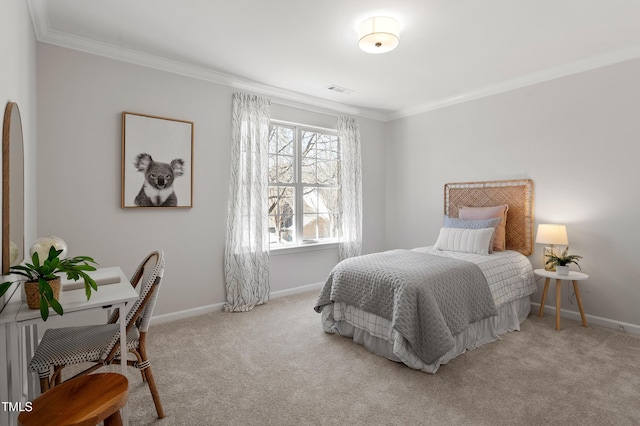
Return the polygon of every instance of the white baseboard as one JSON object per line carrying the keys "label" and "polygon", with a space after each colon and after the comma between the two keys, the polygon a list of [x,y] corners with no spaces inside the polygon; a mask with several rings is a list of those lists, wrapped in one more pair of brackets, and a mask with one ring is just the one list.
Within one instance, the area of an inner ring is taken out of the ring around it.
{"label": "white baseboard", "polygon": [[[152,319],[154,324],[159,324],[201,315],[222,310],[225,303],[217,303],[196,308],[154,316]],[[599,326],[636,335],[640,335],[640,325],[633,324],[587,314],[587,323]],[[270,293],[270,299],[274,299],[287,296],[314,290],[320,290],[324,283],[320,282],[294,288],[276,291]],[[561,309],[561,317],[579,321],[581,320],[579,312]],[[555,306],[545,305],[544,313],[550,315],[555,315]],[[532,302],[532,313],[538,313],[541,304]]]}
{"label": "white baseboard", "polygon": [[[585,314],[588,323],[591,324],[624,332],[636,335],[640,335],[640,325],[633,324],[587,314]],[[572,320],[581,321],[580,313],[579,312],[561,309],[561,318],[567,318]],[[556,310],[554,306],[545,305],[544,310],[544,314],[547,314],[555,316]],[[532,303],[532,313],[538,314],[540,307],[540,303]]]}
{"label": "white baseboard", "polygon": [[289,289],[272,292],[270,294],[270,299],[274,299],[277,298],[291,295],[305,292],[313,290],[320,290],[324,284],[322,281],[318,283],[311,284]]}
{"label": "white baseboard", "polygon": [[[152,320],[153,324],[160,324],[182,319],[201,315],[222,310],[225,303],[223,302],[185,310],[161,315],[153,315]],[[274,299],[313,290],[321,290],[323,283],[321,282],[289,289],[276,291],[270,293],[270,299]]]}
{"label": "white baseboard", "polygon": [[216,304],[208,305],[196,308],[189,309],[160,315],[152,315],[152,324],[160,324],[170,322],[181,319],[198,316],[222,310],[225,303],[218,303]]}

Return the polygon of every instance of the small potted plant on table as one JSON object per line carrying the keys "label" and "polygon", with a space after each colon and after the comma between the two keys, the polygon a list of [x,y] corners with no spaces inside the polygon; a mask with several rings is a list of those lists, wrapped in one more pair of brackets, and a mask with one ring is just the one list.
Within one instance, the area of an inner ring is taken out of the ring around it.
{"label": "small potted plant on table", "polygon": [[577,265],[580,270],[582,270],[578,262],[579,259],[582,259],[582,256],[576,255],[572,255],[568,254],[569,247],[567,247],[559,254],[553,253],[549,254],[547,259],[546,264],[552,267],[555,267],[556,272],[560,275],[569,275],[569,265],[572,263]]}
{"label": "small potted plant on table", "polygon": [[46,321],[49,315],[49,307],[53,308],[56,313],[63,316],[63,309],[58,300],[60,289],[60,276],[55,273],[65,273],[68,279],[76,281],[82,278],[85,284],[85,293],[89,301],[92,290],[98,291],[96,281],[85,272],[97,270],[90,264],[98,265],[91,257],[83,256],[61,259],[59,257],[63,250],[58,250],[52,246],[49,250],[48,257],[41,264],[37,251],[32,254],[31,263],[10,266],[10,273],[22,276],[27,280],[10,281],[0,284],[0,297],[16,282],[24,281],[27,303],[31,309],[40,309],[42,319]]}

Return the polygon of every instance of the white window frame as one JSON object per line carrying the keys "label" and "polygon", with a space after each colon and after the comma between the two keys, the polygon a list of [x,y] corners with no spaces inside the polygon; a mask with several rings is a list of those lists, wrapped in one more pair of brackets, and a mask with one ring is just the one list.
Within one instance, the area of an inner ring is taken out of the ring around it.
{"label": "white window frame", "polygon": [[[304,216],[303,187],[315,186],[319,188],[340,188],[341,181],[337,185],[310,184],[302,182],[302,160],[300,150],[300,142],[301,132],[304,130],[325,134],[337,137],[337,130],[287,121],[272,119],[269,126],[279,126],[293,128],[294,132],[294,154],[295,172],[294,181],[289,183],[273,183],[269,182],[268,188],[275,186],[294,187],[295,209],[295,216],[296,241],[289,243],[270,243],[270,249],[273,253],[303,251],[337,247],[339,239],[339,235],[334,238],[324,238],[317,240],[304,240]],[[337,213],[342,214],[342,209],[340,205]],[[341,161],[339,154],[337,161]]]}

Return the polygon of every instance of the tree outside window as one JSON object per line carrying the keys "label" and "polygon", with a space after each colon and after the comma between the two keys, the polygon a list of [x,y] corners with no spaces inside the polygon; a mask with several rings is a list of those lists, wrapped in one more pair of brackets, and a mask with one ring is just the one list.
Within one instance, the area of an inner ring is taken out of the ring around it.
{"label": "tree outside window", "polygon": [[271,245],[290,245],[337,240],[340,234],[340,208],[338,195],[340,187],[340,147],[338,138],[335,132],[296,125],[285,124],[272,121],[269,140],[269,220]]}

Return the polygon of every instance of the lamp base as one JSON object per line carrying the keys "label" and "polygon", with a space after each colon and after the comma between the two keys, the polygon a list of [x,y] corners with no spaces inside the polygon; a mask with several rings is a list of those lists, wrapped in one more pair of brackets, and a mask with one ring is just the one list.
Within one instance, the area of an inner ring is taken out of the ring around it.
{"label": "lamp base", "polygon": [[556,270],[555,266],[551,265],[552,264],[547,263],[551,255],[556,253],[555,248],[553,245],[549,245],[544,247],[543,254],[544,269],[547,271],[556,271]]}

